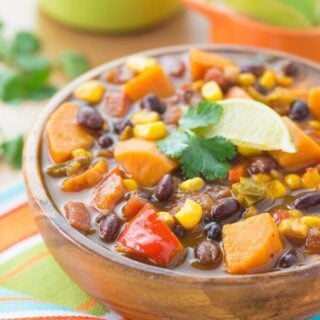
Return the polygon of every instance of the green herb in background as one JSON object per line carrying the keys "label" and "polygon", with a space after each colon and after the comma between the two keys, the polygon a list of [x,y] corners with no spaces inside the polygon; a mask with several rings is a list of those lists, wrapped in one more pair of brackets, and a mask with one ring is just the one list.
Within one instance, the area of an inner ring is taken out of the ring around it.
{"label": "green herb in background", "polygon": [[169,156],[177,159],[181,164],[182,170],[186,177],[193,177],[201,175],[210,180],[221,178],[225,178],[231,166],[229,160],[235,156],[235,147],[227,140],[221,137],[206,138],[198,135],[195,130],[204,128],[209,125],[213,125],[218,123],[222,115],[222,107],[216,103],[202,102],[196,106],[189,108],[179,123],[179,131],[172,133],[166,138],[158,142],[158,146],[161,152]]}
{"label": "green herb in background", "polygon": [[90,69],[90,64],[86,56],[83,55],[79,53],[72,51],[66,51],[60,55],[59,60],[62,69],[66,75],[69,79],[73,79],[77,77]]}
{"label": "green herb in background", "polygon": [[0,144],[0,156],[8,161],[14,168],[19,169],[21,168],[22,164],[22,156],[24,141],[24,139],[22,135],[20,135],[12,139],[8,140],[7,140]]}

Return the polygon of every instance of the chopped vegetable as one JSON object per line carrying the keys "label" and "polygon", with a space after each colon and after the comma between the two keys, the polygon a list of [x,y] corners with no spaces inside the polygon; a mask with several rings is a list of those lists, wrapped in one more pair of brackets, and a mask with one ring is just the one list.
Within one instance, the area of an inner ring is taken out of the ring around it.
{"label": "chopped vegetable", "polygon": [[308,103],[310,110],[312,114],[315,119],[320,119],[320,87],[315,87],[310,90],[308,97]]}
{"label": "chopped vegetable", "polygon": [[292,136],[297,149],[295,153],[289,153],[282,151],[271,151],[270,153],[280,165],[281,167],[286,168],[291,168],[303,165],[307,165],[316,162],[320,160],[320,146],[305,133],[299,128],[300,127],[288,118],[284,117],[284,121],[289,129]]}
{"label": "chopped vegetable", "polygon": [[78,175],[73,176],[63,181],[62,185],[61,187],[63,191],[70,192],[77,192],[95,186],[103,177],[103,176],[107,171],[108,170],[106,162],[104,160],[100,160],[90,168],[82,173]]}
{"label": "chopped vegetable", "polygon": [[105,89],[104,85],[100,82],[96,80],[90,80],[82,84],[77,88],[76,88],[74,92],[74,96],[79,99],[81,99],[93,104],[97,103],[101,100],[103,95],[105,91]]}
{"label": "chopped vegetable", "polygon": [[229,273],[238,274],[248,273],[258,268],[268,267],[271,263],[275,264],[276,262],[275,257],[284,249],[284,245],[277,227],[269,212],[263,214],[257,215],[242,221],[226,225],[223,228],[223,245],[225,256],[226,267]]}
{"label": "chopped vegetable", "polygon": [[194,177],[196,178],[189,179],[184,181],[180,183],[179,188],[184,191],[197,191],[201,189],[202,189],[205,184],[204,180],[200,177]]}
{"label": "chopped vegetable", "polygon": [[234,164],[229,171],[229,180],[233,183],[239,182],[241,177],[245,177],[246,176],[247,166],[246,164]]}
{"label": "chopped vegetable", "polygon": [[153,207],[149,204],[146,204],[141,210],[125,227],[118,239],[117,250],[142,256],[149,258],[152,262],[158,266],[166,267],[169,266],[173,259],[182,249],[181,243],[170,229],[162,220],[158,218],[157,213]]}
{"label": "chopped vegetable", "polygon": [[148,202],[137,194],[133,194],[130,198],[126,204],[123,208],[122,211],[125,218],[131,218],[137,214],[147,203]]}
{"label": "chopped vegetable", "polygon": [[85,129],[76,123],[77,114],[80,107],[72,102],[66,102],[61,105],[49,118],[46,129],[46,134],[50,155],[55,162],[60,163],[71,158],[73,150],[80,148],[88,149],[93,143],[95,138]]}
{"label": "chopped vegetable", "polygon": [[121,163],[128,173],[132,175],[139,185],[146,186],[153,186],[160,180],[162,176],[174,170],[178,166],[177,162],[161,153],[154,142],[136,138],[123,141],[117,144],[114,153],[115,158]]}
{"label": "chopped vegetable", "polygon": [[130,101],[129,100],[123,92],[107,92],[105,95],[103,102],[103,109],[107,115],[111,116],[112,117],[124,117],[127,112],[129,108]]}
{"label": "chopped vegetable", "polygon": [[214,67],[222,70],[228,66],[235,64],[230,60],[227,59],[220,55],[210,52],[203,51],[196,49],[192,50],[191,50],[190,54],[191,74],[193,80],[203,79],[204,76],[207,70],[212,68]]}
{"label": "chopped vegetable", "polygon": [[122,198],[126,192],[125,187],[123,183],[123,179],[120,174],[117,174],[117,172],[110,172],[104,179],[97,187],[93,202],[93,207],[100,212],[107,213],[113,210],[118,203]]}
{"label": "chopped vegetable", "polygon": [[80,202],[70,201],[68,201],[64,207],[65,211],[65,215],[68,222],[68,223],[76,229],[84,233],[89,233],[90,229],[90,218],[89,213],[84,204]]}
{"label": "chopped vegetable", "polygon": [[136,101],[144,96],[149,93],[153,93],[162,98],[170,97],[174,92],[174,88],[170,80],[159,65],[155,65],[146,69],[132,79],[127,82],[124,86],[124,91],[131,101]]}
{"label": "chopped vegetable", "polygon": [[149,140],[155,140],[162,139],[167,135],[167,131],[166,126],[163,121],[157,121],[148,123],[140,124],[136,124],[133,129],[133,131],[134,137],[139,138],[143,138]]}
{"label": "chopped vegetable", "polygon": [[285,236],[291,238],[302,239],[302,240],[306,239],[308,234],[309,230],[308,226],[300,219],[296,218],[288,218],[280,221],[279,226],[279,231]]}
{"label": "chopped vegetable", "polygon": [[175,215],[175,217],[179,222],[185,229],[191,229],[195,227],[200,221],[202,217],[203,211],[201,205],[194,201],[189,199],[186,199],[185,203],[183,205]]}

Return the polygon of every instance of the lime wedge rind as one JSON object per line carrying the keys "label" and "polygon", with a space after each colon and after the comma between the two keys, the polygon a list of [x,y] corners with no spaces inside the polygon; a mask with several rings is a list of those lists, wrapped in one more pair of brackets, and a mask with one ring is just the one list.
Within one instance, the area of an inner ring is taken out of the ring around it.
{"label": "lime wedge rind", "polygon": [[229,140],[238,146],[250,147],[255,149],[268,151],[275,150],[280,150],[291,153],[295,152],[296,150],[293,140],[286,125],[280,116],[272,109],[266,105],[253,100],[243,99],[228,99],[217,102],[223,107],[223,114],[218,124],[207,128],[204,134],[206,137],[221,136]]}

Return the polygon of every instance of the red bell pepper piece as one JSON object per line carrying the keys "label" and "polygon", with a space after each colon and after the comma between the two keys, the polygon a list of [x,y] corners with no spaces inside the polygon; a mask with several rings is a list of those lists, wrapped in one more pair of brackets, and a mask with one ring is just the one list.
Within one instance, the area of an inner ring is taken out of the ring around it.
{"label": "red bell pepper piece", "polygon": [[229,171],[229,181],[231,181],[233,183],[239,182],[241,177],[247,176],[246,175],[246,165],[244,164],[237,164],[233,166],[232,167]]}
{"label": "red bell pepper piece", "polygon": [[118,239],[118,247],[124,247],[124,250],[128,252],[148,257],[154,264],[164,267],[168,266],[177,253],[183,249],[182,245],[176,236],[164,222],[158,218],[157,213],[153,206],[150,204],[146,204],[134,218],[129,222],[121,233]]}

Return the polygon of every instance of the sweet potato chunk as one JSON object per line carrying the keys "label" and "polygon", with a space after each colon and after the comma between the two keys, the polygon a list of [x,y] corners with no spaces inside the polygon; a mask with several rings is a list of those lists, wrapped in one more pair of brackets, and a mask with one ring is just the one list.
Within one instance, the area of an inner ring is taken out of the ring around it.
{"label": "sweet potato chunk", "polygon": [[320,87],[315,87],[310,90],[308,97],[308,105],[312,114],[314,118],[319,119],[320,119]]}
{"label": "sweet potato chunk", "polygon": [[87,188],[90,188],[97,184],[103,177],[103,176],[107,171],[108,168],[106,163],[104,160],[100,160],[90,168],[84,172],[78,175],[73,176],[63,181],[62,186],[62,190],[68,192],[77,192],[83,190]]}
{"label": "sweet potato chunk", "polygon": [[97,188],[97,192],[96,193],[92,204],[94,208],[100,212],[109,212],[113,210],[118,203],[122,198],[126,192],[126,189],[123,183],[123,179],[120,175],[115,172],[107,175],[105,178]]}
{"label": "sweet potato chunk", "polygon": [[284,249],[284,245],[277,227],[273,219],[269,213],[264,213],[233,224],[225,225],[223,228],[223,246],[225,254],[225,261],[227,271],[233,274],[240,274],[249,273],[257,269],[274,262],[276,256]]}
{"label": "sweet potato chunk", "polygon": [[190,51],[190,55],[191,75],[193,80],[196,80],[203,79],[206,72],[208,70],[215,67],[216,68],[221,69],[223,70],[226,66],[235,65],[232,61],[225,58],[224,57],[214,53],[210,52],[203,51],[196,49]]}
{"label": "sweet potato chunk", "polygon": [[136,76],[132,79],[127,82],[124,86],[124,91],[127,97],[132,101],[136,101],[144,96],[149,93],[153,93],[161,98],[165,98],[171,96],[175,91],[172,83],[163,70],[160,65],[156,65],[146,69],[141,73]]}
{"label": "sweet potato chunk", "polygon": [[90,219],[88,211],[83,203],[79,202],[72,201],[68,201],[64,207],[65,211],[65,216],[69,224],[74,228],[84,233],[88,233],[90,230]]}
{"label": "sweet potato chunk", "polygon": [[158,149],[154,141],[148,141],[138,138],[133,138],[125,141],[119,142],[114,151],[114,155],[116,159],[125,169],[137,181],[139,185],[146,186],[154,186],[162,176],[177,168],[178,164],[176,161],[162,154]]}
{"label": "sweet potato chunk", "polygon": [[298,125],[293,122],[287,117],[283,117],[284,120],[289,129],[292,136],[294,140],[297,150],[295,153],[288,153],[281,151],[275,151],[269,152],[283,168],[291,168],[295,167],[302,166],[318,162],[320,159],[320,146],[310,137],[299,128]]}
{"label": "sweet potato chunk", "polygon": [[73,150],[80,148],[88,149],[93,144],[94,138],[86,129],[77,124],[76,117],[77,117],[77,113],[80,107],[74,103],[66,102],[61,105],[50,117],[46,129],[46,137],[50,154],[53,160],[58,163],[65,161],[71,158]]}

